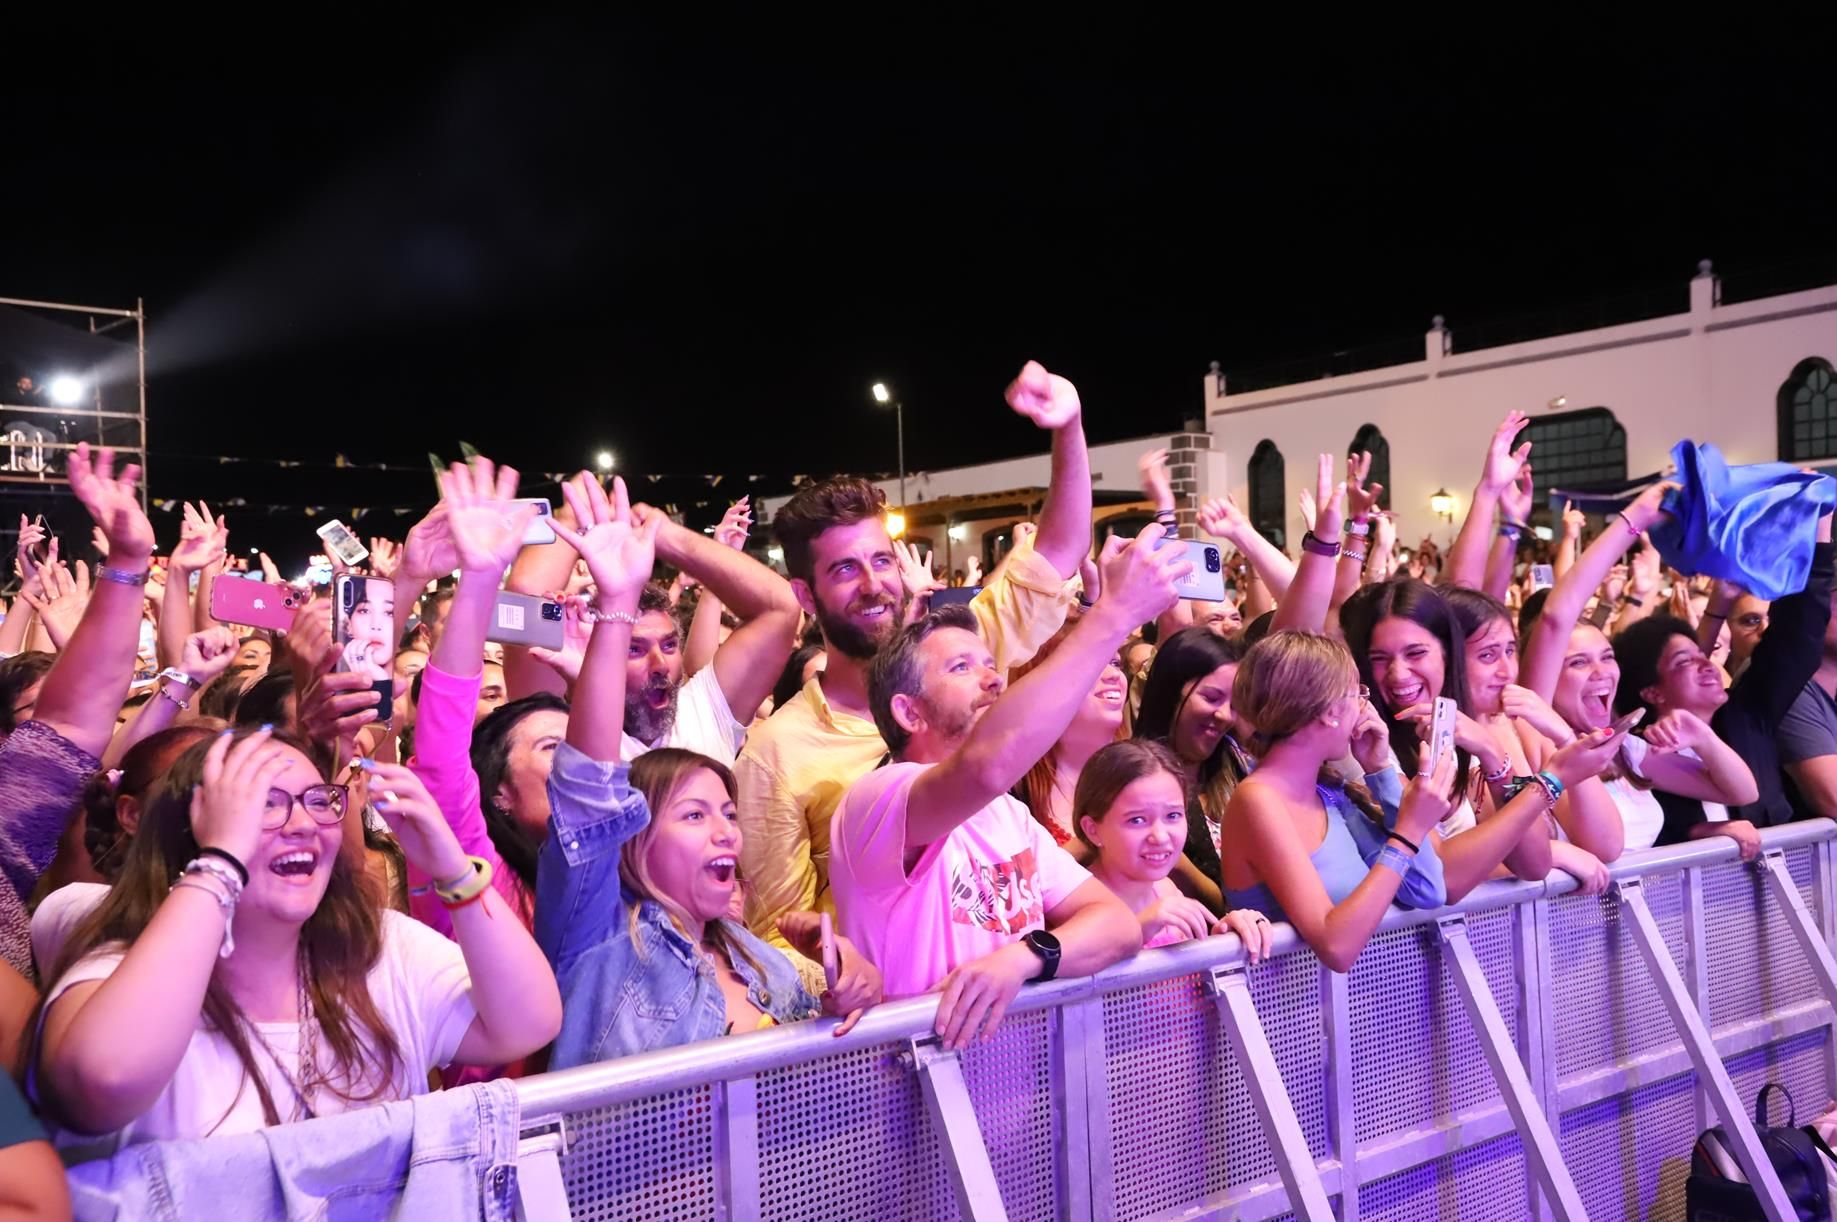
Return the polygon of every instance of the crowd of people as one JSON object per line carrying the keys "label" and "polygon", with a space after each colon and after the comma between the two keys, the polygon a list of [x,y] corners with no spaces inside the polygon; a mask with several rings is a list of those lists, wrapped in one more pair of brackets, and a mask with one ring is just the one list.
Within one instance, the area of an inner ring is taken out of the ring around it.
{"label": "crowd of people", "polygon": [[[843,475],[803,486],[771,520],[785,574],[750,556],[751,506],[738,502],[711,538],[583,472],[564,485],[550,543],[529,543],[516,472],[478,457],[443,474],[440,501],[399,543],[374,539],[353,619],[386,626],[393,659],[340,643],[326,592],[299,591],[288,631],[218,623],[209,592],[228,565],[228,530],[202,506],[188,507],[180,540],[161,558],[129,468],[80,446],[69,461],[70,487],[94,520],[99,561],[67,563],[23,520],[18,592],[0,636],[0,991],[0,1200],[54,1201],[65,1161],[104,1157],[136,1143],[236,1134],[471,1081],[563,1068],[829,1015],[839,1036],[880,1000],[937,993],[936,1031],[949,1048],[989,1038],[1026,984],[1097,971],[1145,948],[1232,933],[1256,961],[1285,921],[1331,969],[1348,971],[1393,905],[1438,908],[1490,879],[1565,877],[1598,894],[1621,855],[1685,839],[1726,836],[1754,857],[1759,827],[1837,812],[1837,655],[1830,517],[1818,520],[1805,587],[1768,606],[1734,585],[1666,571],[1647,533],[1666,519],[1662,483],[1595,525],[1565,513],[1547,588],[1537,579],[1530,451],[1515,412],[1493,434],[1465,523],[1448,548],[1401,548],[1365,455],[1320,457],[1297,556],[1270,543],[1228,497],[1198,506],[1198,524],[1237,556],[1224,603],[1189,602],[1165,453],[1142,457],[1153,524],[1093,547],[1091,476],[1076,388],[1031,362],[1006,391],[1007,405],[1051,437],[1051,487],[1039,515],[965,603],[889,530],[882,492]],[[488,640],[508,595],[553,599],[565,609],[561,648]],[[1455,702],[1452,751],[1427,742],[1439,698]]]}

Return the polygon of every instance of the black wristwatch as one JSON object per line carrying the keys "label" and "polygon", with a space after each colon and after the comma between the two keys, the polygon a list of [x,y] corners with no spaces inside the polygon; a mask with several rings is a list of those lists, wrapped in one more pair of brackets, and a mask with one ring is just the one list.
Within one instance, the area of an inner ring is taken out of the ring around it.
{"label": "black wristwatch", "polygon": [[1059,940],[1052,934],[1043,930],[1035,930],[1025,935],[1022,942],[1042,960],[1042,969],[1032,980],[1036,982],[1045,982],[1054,978],[1058,970],[1061,959],[1061,946]]}

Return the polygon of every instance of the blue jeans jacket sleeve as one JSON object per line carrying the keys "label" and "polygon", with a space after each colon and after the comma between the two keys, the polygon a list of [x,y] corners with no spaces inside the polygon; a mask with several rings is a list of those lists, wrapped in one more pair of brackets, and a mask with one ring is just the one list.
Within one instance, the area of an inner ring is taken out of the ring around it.
{"label": "blue jeans jacket sleeve", "polygon": [[595,761],[565,742],[557,747],[548,787],[551,810],[549,833],[539,853],[535,924],[536,938],[558,975],[575,957],[602,942],[610,930],[630,919],[619,876],[620,848],[646,826],[651,816],[643,795],[630,787],[628,765]]}
{"label": "blue jeans jacket sleeve", "polygon": [[[1393,901],[1400,907],[1419,909],[1437,908],[1446,905],[1446,890],[1441,863],[1432,837],[1425,837],[1408,873],[1404,877]],[[1386,773],[1369,775],[1366,780],[1383,810],[1387,827],[1394,827],[1402,790],[1401,776],[1395,768]],[[1383,834],[1364,816],[1353,814],[1345,820],[1363,859],[1370,866],[1386,842]],[[1398,795],[1395,799],[1379,796],[1379,784]]]}

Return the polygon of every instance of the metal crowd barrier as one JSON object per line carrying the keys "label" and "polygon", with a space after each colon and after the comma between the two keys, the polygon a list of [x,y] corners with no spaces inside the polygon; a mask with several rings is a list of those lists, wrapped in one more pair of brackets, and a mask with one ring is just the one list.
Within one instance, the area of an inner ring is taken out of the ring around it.
{"label": "metal crowd barrier", "polygon": [[1783,1081],[1806,1113],[1837,1097],[1837,972],[1829,948],[1837,929],[1837,825],[1821,820],[1766,831],[1763,859],[1744,865],[1724,837],[1633,855],[1615,865],[1607,896],[1572,895],[1573,883],[1490,883],[1447,910],[1391,913],[1348,975],[1328,972],[1286,926],[1278,927],[1274,957],[1250,968],[1232,936],[1145,952],[1096,976],[1027,988],[993,1041],[954,1055],[930,1038],[935,998],[879,1006],[840,1040],[828,1019],[524,1079],[518,1177],[521,1216],[528,1219],[976,1218],[1167,1219],[1680,1218],[1693,1138],[1705,1127],[1724,1125],[1770,1219],[1793,1217],[1748,1116],[1764,1082]]}

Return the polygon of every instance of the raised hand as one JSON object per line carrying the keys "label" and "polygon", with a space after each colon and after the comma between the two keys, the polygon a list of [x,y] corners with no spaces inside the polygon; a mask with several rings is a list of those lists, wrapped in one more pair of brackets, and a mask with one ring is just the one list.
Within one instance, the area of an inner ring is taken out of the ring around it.
{"label": "raised hand", "polygon": [[1226,496],[1208,499],[1199,506],[1197,518],[1200,528],[1208,534],[1220,538],[1231,540],[1252,527],[1248,519],[1232,497]]}
{"label": "raised hand", "polygon": [[398,563],[398,573],[406,573],[424,581],[460,568],[458,556],[448,524],[447,505],[444,499],[408,532]]}
{"label": "raised hand", "polygon": [[107,553],[108,544],[107,539],[99,527],[92,526],[92,548],[105,557]]}
{"label": "raised hand", "polygon": [[1419,748],[1416,773],[1403,794],[1396,822],[1397,830],[1418,844],[1446,817],[1451,807],[1451,796],[1455,776],[1456,752],[1446,752],[1432,774],[1428,770],[1430,751],[1426,743]]}
{"label": "raised hand", "polygon": [[1586,522],[1586,516],[1580,511],[1575,509],[1572,502],[1565,501],[1562,516],[1562,535],[1565,540],[1579,540]]}
{"label": "raised hand", "polygon": [[753,523],[749,497],[744,496],[729,506],[721,521],[715,528],[714,539],[737,551],[744,550]]}
{"label": "raised hand", "polygon": [[1644,738],[1651,750],[1666,753],[1698,748],[1714,736],[1713,730],[1696,715],[1684,709],[1672,709],[1645,729]]}
{"label": "raised hand", "polygon": [[557,651],[538,646],[530,649],[531,656],[560,675],[570,684],[578,680],[592,629],[592,623],[583,615],[589,603],[585,597],[571,593],[563,598],[563,647]]}
{"label": "raised hand", "polygon": [[1500,514],[1505,522],[1521,525],[1528,523],[1534,500],[1534,483],[1532,466],[1527,462],[1521,466],[1517,475],[1509,485],[1500,492]]}
{"label": "raised hand", "polygon": [[374,576],[384,579],[392,579],[400,568],[402,557],[402,548],[391,540],[373,536],[370,541],[370,557],[371,571]]}
{"label": "raised hand", "polygon": [[201,783],[192,793],[190,820],[194,841],[202,848],[217,848],[229,853],[241,862],[248,863],[259,846],[269,789],[289,764],[289,748],[272,741],[270,728],[264,727],[232,745],[232,731],[224,731],[205,754]]}
{"label": "raised hand", "polygon": [[217,518],[211,515],[207,504],[200,502],[196,505],[188,502],[184,504],[179,545],[174,549],[169,560],[171,568],[184,573],[196,572],[222,562],[226,557],[223,541],[227,534],[220,538]]}
{"label": "raised hand", "polygon": [[1106,542],[1099,564],[1102,597],[1097,607],[1117,617],[1120,624],[1131,630],[1158,617],[1178,600],[1177,582],[1192,572],[1192,563],[1185,559],[1183,547],[1170,546],[1157,550],[1156,543],[1163,538],[1164,530],[1158,523],[1151,523],[1128,543],[1114,535]]}
{"label": "raised hand", "polygon": [[1368,450],[1347,457],[1346,479],[1344,485],[1346,496],[1346,513],[1354,522],[1362,522],[1368,519],[1378,504],[1384,487],[1380,482],[1366,486],[1365,480],[1369,477],[1372,459]]}
{"label": "raised hand", "polygon": [[114,471],[114,451],[105,447],[92,453],[87,442],[79,442],[66,464],[71,489],[108,540],[111,567],[133,571],[144,568],[154,549],[154,530],[141,507],[135,488],[141,470],[137,464],[127,463],[118,477]]}
{"label": "raised hand", "polygon": [[1140,482],[1144,497],[1152,502],[1157,510],[1170,510],[1176,507],[1168,465],[1168,449],[1158,448],[1145,453],[1138,460]]}
{"label": "raised hand", "polygon": [[523,505],[507,512],[507,505],[517,497],[518,473],[509,466],[499,468],[483,456],[475,456],[469,464],[455,462],[440,479],[446,526],[461,572],[490,574],[499,579],[521,550],[523,536],[535,512],[535,505]]}
{"label": "raised hand", "polygon": [[1095,559],[1087,555],[1080,560],[1080,593],[1084,604],[1095,604],[1102,592],[1102,583],[1101,574]]}
{"label": "raised hand", "polygon": [[1505,687],[1501,696],[1503,711],[1509,717],[1524,721],[1560,747],[1574,740],[1575,734],[1559,714],[1544,700],[1528,688],[1513,684]]}
{"label": "raised hand", "polygon": [[980,558],[973,555],[965,561],[965,585],[973,587],[980,584],[982,576]]}
{"label": "raised hand", "polygon": [[177,668],[187,675],[200,688],[226,671],[238,652],[239,640],[228,627],[218,626],[191,634],[185,638]]}
{"label": "raised hand", "polygon": [[1644,547],[1629,557],[1629,593],[1643,600],[1655,597],[1661,585],[1662,565],[1659,553],[1648,534],[1642,533],[1641,537]]}
{"label": "raised hand", "polygon": [[1671,491],[1680,489],[1681,485],[1671,481],[1661,481],[1645,489],[1623,513],[1622,518],[1623,524],[1642,536],[1654,526],[1669,518],[1670,514],[1662,508],[1664,497]]}
{"label": "raised hand", "polygon": [[363,758],[357,762],[369,775],[370,802],[397,840],[408,862],[434,881],[444,884],[465,878],[474,869],[447,820],[419,777],[405,766]]}
{"label": "raised hand", "polygon": [[634,526],[633,513],[625,481],[615,476],[613,497],[609,499],[597,481],[588,476],[580,485],[571,480],[562,489],[581,532],[555,521],[556,535],[573,547],[587,563],[597,589],[595,598],[605,607],[605,600],[635,600],[654,568],[656,539],[664,519],[660,513],[647,516],[642,526]]}
{"label": "raised hand", "polygon": [[39,617],[51,639],[54,649],[62,652],[81,620],[91,596],[91,580],[88,564],[81,560],[76,561],[74,577],[71,569],[53,558],[37,568],[38,586],[37,594],[30,587],[22,588],[22,595]]}
{"label": "raised hand", "polygon": [[278,566],[265,551],[258,553],[258,559],[265,581],[273,584],[282,585],[287,584],[282,577]]}
{"label": "raised hand", "polygon": [[[36,582],[39,562],[33,559],[32,551],[49,537],[46,529],[21,514],[14,571],[24,580]],[[51,537],[47,555],[47,563],[56,559],[57,540]]]}
{"label": "raised hand", "polygon": [[1628,574],[1627,565],[1617,564],[1611,567],[1602,588],[1601,597],[1610,604],[1617,604],[1625,588]]}
{"label": "raised hand", "polygon": [[1073,384],[1064,377],[1050,373],[1036,361],[1028,361],[1004,394],[1008,405],[1017,413],[1031,420],[1041,429],[1056,430],[1078,420],[1081,410],[1079,396]]}
{"label": "raised hand", "polygon": [[1532,448],[1532,443],[1527,441],[1514,450],[1511,442],[1529,421],[1528,414],[1514,410],[1507,415],[1497,428],[1489,444],[1488,451],[1480,482],[1481,486],[1496,494],[1501,492],[1516,479]]}
{"label": "raised hand", "polygon": [[1319,454],[1317,462],[1317,479],[1311,507],[1304,507],[1310,529],[1316,537],[1331,542],[1340,538],[1347,495],[1347,484],[1333,480],[1336,461],[1331,454]]}
{"label": "raised hand", "polygon": [[935,553],[920,554],[920,549],[901,540],[893,540],[895,559],[902,582],[914,604],[927,599],[934,591],[944,588],[944,583],[934,576],[932,566]]}

